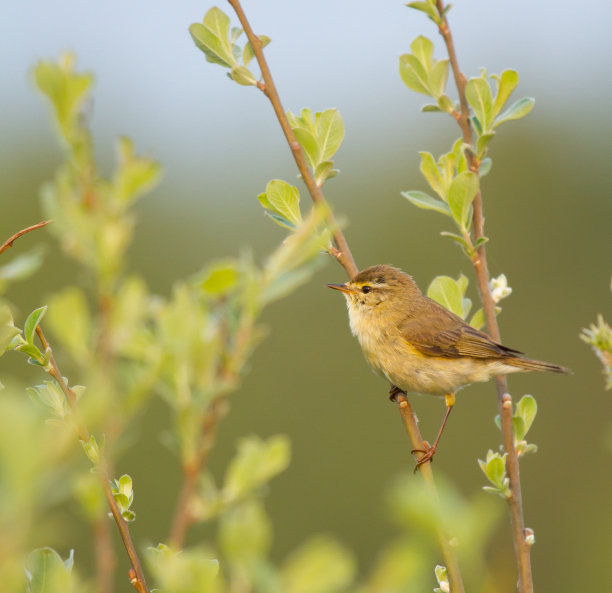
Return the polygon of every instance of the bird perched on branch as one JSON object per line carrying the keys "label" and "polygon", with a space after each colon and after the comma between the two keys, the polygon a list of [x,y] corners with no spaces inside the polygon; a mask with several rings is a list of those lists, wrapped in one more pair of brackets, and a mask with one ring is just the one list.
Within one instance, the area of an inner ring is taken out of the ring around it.
{"label": "bird perched on branch", "polygon": [[390,394],[393,400],[400,393],[414,392],[446,397],[446,411],[434,444],[425,450],[414,450],[424,454],[417,460],[417,467],[433,458],[449,415],[455,403],[455,392],[466,385],[476,382],[483,382],[497,376],[516,372],[541,371],[568,373],[568,369],[561,366],[524,357],[521,352],[497,343],[484,333],[467,324],[458,316],[423,294],[410,276],[399,269],[388,265],[376,265],[360,272],[346,284],[327,284],[331,288],[342,291],[347,301],[351,331],[357,337],[367,360],[374,370],[388,379],[391,384]]}

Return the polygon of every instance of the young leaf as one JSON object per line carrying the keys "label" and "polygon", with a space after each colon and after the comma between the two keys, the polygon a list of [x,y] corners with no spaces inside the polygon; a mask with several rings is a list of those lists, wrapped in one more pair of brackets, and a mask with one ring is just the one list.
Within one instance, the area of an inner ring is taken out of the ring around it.
{"label": "young leaf", "polygon": [[76,586],[72,572],[74,560],[73,555],[73,551],[71,550],[68,558],[64,561],[54,549],[47,547],[36,549],[29,554],[26,564],[26,571],[28,583],[28,593],[69,593],[76,590]]}
{"label": "young leaf", "polygon": [[316,114],[317,130],[316,136],[319,147],[319,162],[330,160],[338,149],[343,140],[345,131],[343,121],[338,110],[334,109],[328,109],[319,114]]}
{"label": "young leaf", "polygon": [[528,96],[517,101],[499,116],[494,122],[492,127],[494,128],[507,121],[519,119],[527,115],[531,111],[536,101]]}
{"label": "young leaf", "polygon": [[266,198],[273,212],[278,214],[285,219],[294,225],[299,225],[302,219],[301,213],[299,207],[299,193],[296,187],[289,184],[281,180],[276,179],[269,182],[266,187]]}
{"label": "young leaf", "polygon": [[439,195],[442,200],[446,201],[446,197],[444,189],[441,175],[436,162],[432,154],[425,151],[419,153],[421,158],[420,169],[423,175],[432,189]]}
{"label": "young leaf", "polygon": [[415,56],[408,54],[404,54],[400,56],[399,67],[400,77],[406,86],[415,92],[431,96],[432,95],[428,87],[428,77],[425,69]]}
{"label": "young leaf", "polygon": [[532,395],[526,394],[519,401],[516,405],[516,415],[522,419],[524,423],[524,431],[523,436],[525,436],[529,430],[534,420],[537,413],[537,403],[535,399]]}
{"label": "young leaf", "polygon": [[401,192],[402,197],[403,196],[416,206],[422,209],[434,210],[451,217],[451,212],[447,204],[423,192],[415,190],[411,190],[413,191]]}
{"label": "young leaf", "polygon": [[463,301],[463,293],[460,287],[460,283],[448,276],[437,276],[430,284],[427,290],[427,296],[461,317],[463,317],[464,308]]}
{"label": "young leaf", "polygon": [[513,70],[505,70],[499,77],[494,75],[492,76],[497,82],[497,91],[492,110],[492,115],[494,119],[497,116],[518,84],[519,80],[519,77],[517,72]]}
{"label": "young leaf", "polygon": [[42,306],[42,307],[35,309],[27,318],[24,325],[24,331],[23,331],[25,340],[30,344],[33,344],[34,335],[36,328],[47,310],[47,306]]}
{"label": "young leaf", "polygon": [[441,19],[440,14],[434,2],[428,1],[414,1],[406,4],[408,7],[424,12],[434,23],[439,24],[441,23]]}
{"label": "young leaf", "polygon": [[320,161],[320,150],[319,145],[315,136],[311,130],[301,127],[294,127],[293,131],[300,145],[303,149],[306,157],[309,163],[310,168],[313,170]]}
{"label": "young leaf", "polygon": [[2,355],[9,347],[14,337],[20,333],[18,328],[13,325],[13,318],[10,309],[7,305],[0,305],[0,355]]}
{"label": "young leaf", "polygon": [[473,110],[482,130],[479,135],[484,132],[488,132],[493,118],[492,113],[492,99],[491,90],[487,78],[480,77],[470,79],[467,84],[465,91],[467,100]]}
{"label": "young leaf", "polygon": [[356,569],[355,562],[348,552],[332,539],[324,536],[319,536],[311,539],[304,544],[287,559],[281,571],[281,586],[279,590],[285,593],[333,593],[346,590],[353,578]]}
{"label": "young leaf", "polygon": [[232,80],[243,86],[256,86],[257,80],[250,70],[244,66],[237,64],[232,67],[231,72],[231,76]]}
{"label": "young leaf", "polygon": [[203,51],[208,61],[231,69],[236,63],[236,59],[233,53],[229,38],[229,28],[230,22],[229,17],[218,8],[213,6],[206,14],[202,23],[194,23],[189,27],[189,31],[197,47]]}
{"label": "young leaf", "polygon": [[465,229],[470,208],[479,188],[478,176],[474,173],[470,171],[463,171],[455,177],[450,186],[448,194],[448,204],[455,220],[461,229]]}

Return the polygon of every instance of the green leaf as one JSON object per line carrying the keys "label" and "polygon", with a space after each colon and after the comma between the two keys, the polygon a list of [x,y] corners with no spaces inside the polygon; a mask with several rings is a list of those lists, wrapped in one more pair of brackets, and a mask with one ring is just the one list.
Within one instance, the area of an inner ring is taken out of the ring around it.
{"label": "green leaf", "polygon": [[433,21],[437,24],[441,24],[441,18],[436,6],[433,2],[422,1],[408,2],[406,6],[423,12]]}
{"label": "green leaf", "polygon": [[443,181],[436,162],[432,154],[425,151],[419,153],[421,158],[420,169],[423,175],[432,189],[439,195],[442,200],[446,201],[446,197],[443,185]]}
{"label": "green leaf", "polygon": [[417,58],[410,54],[402,54],[399,59],[399,71],[401,79],[407,87],[416,92],[430,96],[432,95],[428,87],[428,77],[427,72]]}
{"label": "green leaf", "polygon": [[24,334],[24,338],[29,344],[33,344],[34,335],[36,328],[47,310],[47,306],[42,306],[32,311],[25,321],[23,333]]}
{"label": "green leaf", "polygon": [[281,572],[281,585],[280,590],[286,593],[334,593],[344,590],[352,582],[355,572],[355,562],[348,552],[332,539],[324,536],[319,536],[311,539],[291,555],[285,563]]}
{"label": "green leaf", "polygon": [[477,329],[481,329],[485,326],[485,322],[484,313],[483,309],[481,308],[473,315],[469,322],[471,326]]}
{"label": "green leaf", "polygon": [[206,56],[207,61],[221,65],[228,68],[232,68],[236,63],[236,59],[233,53],[229,38],[229,28],[230,22],[229,17],[218,8],[213,6],[206,14],[202,23],[194,23],[189,27],[189,31],[197,47],[203,51]]}
{"label": "green leaf", "polygon": [[69,593],[75,590],[75,583],[72,575],[72,571],[74,559],[72,549],[65,562],[54,549],[46,547],[33,550],[29,555],[26,562],[26,571],[28,583],[28,593]]}
{"label": "green leaf", "polygon": [[448,196],[448,204],[453,217],[461,229],[465,229],[470,209],[473,201],[479,189],[479,183],[478,176],[474,173],[470,171],[465,171],[458,174],[452,182],[449,189]]}
{"label": "green leaf", "polygon": [[439,113],[443,110],[436,104],[426,104],[422,106],[421,111],[422,113],[433,112]]}
{"label": "green leaf", "polygon": [[272,527],[260,501],[256,499],[252,499],[225,512],[221,515],[218,535],[220,549],[224,558],[231,563],[237,562],[247,564],[266,557],[270,549],[272,541]]}
{"label": "green leaf", "polygon": [[134,153],[133,144],[128,137],[120,137],[118,148],[118,156],[119,164],[113,184],[113,197],[120,203],[130,202],[150,190],[157,185],[161,177],[161,166],[151,159],[140,157]]}
{"label": "green leaf", "polygon": [[434,63],[429,76],[429,85],[433,96],[437,98],[443,95],[446,85],[448,73],[448,69],[449,59],[443,59]]}
{"label": "green leaf", "polygon": [[523,437],[525,436],[531,427],[537,413],[537,403],[535,399],[532,395],[526,394],[519,401],[516,405],[516,415],[523,419],[525,431],[524,429]]}
{"label": "green leaf", "polygon": [[68,140],[72,138],[79,119],[81,110],[89,94],[90,89],[93,83],[93,76],[89,74],[78,74],[74,72],[74,64],[75,60],[73,54],[65,53],[58,62],[39,62],[34,69],[34,79],[41,92],[46,95],[53,105],[57,120],[64,136]]}
{"label": "green leaf", "polygon": [[271,218],[274,222],[280,226],[289,230],[294,231],[297,226],[283,217],[275,213],[270,211],[265,211],[265,215]]}
{"label": "green leaf", "polygon": [[445,112],[451,114],[455,111],[455,107],[451,99],[445,94],[441,94],[437,99],[437,105],[440,110]]}
{"label": "green leaf", "polygon": [[299,193],[296,187],[289,184],[281,180],[276,179],[269,182],[266,187],[266,199],[273,212],[279,215],[294,225],[299,225],[302,219],[299,204]]}
{"label": "green leaf", "polygon": [[416,206],[422,209],[434,210],[451,217],[451,213],[449,207],[446,203],[431,196],[424,192],[413,190],[414,191],[401,192],[401,195],[407,199]]}
{"label": "green leaf", "polygon": [[491,76],[497,81],[497,91],[492,111],[493,119],[498,115],[511,94],[519,83],[519,76],[517,72],[513,70],[505,70],[499,77],[495,76]]}
{"label": "green leaf", "polygon": [[243,86],[256,86],[257,80],[250,70],[244,66],[237,64],[232,67],[231,72],[231,76],[232,80]]}
{"label": "green leaf", "polygon": [[314,172],[315,182],[320,186],[327,180],[337,175],[338,171],[337,169],[333,169],[333,161],[321,161],[316,167]]}
{"label": "green leaf", "polygon": [[0,305],[0,355],[4,353],[9,347],[14,337],[20,333],[19,328],[15,327],[13,323],[13,318],[10,309],[7,305]]}
{"label": "green leaf", "polygon": [[200,285],[203,291],[209,294],[217,297],[226,295],[234,289],[239,279],[239,270],[237,262],[233,260],[223,260],[215,263],[208,266],[205,271]]}
{"label": "green leaf", "polygon": [[532,109],[535,103],[534,98],[526,97],[519,100],[512,105],[498,117],[495,120],[493,124],[493,128],[497,127],[501,124],[507,121],[519,119],[527,115]]}
{"label": "green leaf", "polygon": [[[242,58],[244,66],[247,67],[251,61],[254,57],[254,53],[251,45],[248,41],[243,48]],[[260,35],[259,38],[262,45],[262,49],[266,47],[271,41],[269,37],[264,35]]]}
{"label": "green leaf", "polygon": [[155,591],[167,593],[205,593],[222,590],[214,585],[219,572],[219,562],[215,559],[210,558],[210,552],[201,547],[191,548],[176,551],[163,544],[159,544],[156,548],[148,548],[146,558],[149,568],[159,588]]}
{"label": "green leaf", "polygon": [[330,160],[340,146],[343,140],[345,131],[343,121],[339,112],[337,109],[328,109],[319,114],[316,114],[317,142],[319,146],[319,162]]}
{"label": "green leaf", "polygon": [[292,130],[304,152],[309,164],[310,168],[314,169],[321,159],[320,156],[320,148],[313,132],[305,128],[297,127]]}
{"label": "green leaf", "polygon": [[476,151],[479,157],[482,157],[496,133],[492,131],[484,134],[478,137]]}
{"label": "green leaf", "polygon": [[498,487],[502,487],[505,474],[505,465],[504,461],[501,457],[497,456],[491,458],[486,465],[486,474],[491,483]]}
{"label": "green leaf", "polygon": [[492,100],[491,89],[485,77],[471,78],[466,85],[466,99],[472,108],[479,123],[480,130],[479,135],[489,131],[493,117],[492,108]]}
{"label": "green leaf", "polygon": [[479,170],[479,175],[481,178],[485,176],[490,172],[492,165],[492,160],[488,157],[483,159],[480,165]]}
{"label": "green leaf", "polygon": [[463,237],[453,233],[447,232],[441,232],[439,235],[444,236],[449,238],[460,245],[464,249],[466,253],[469,253],[469,246],[467,242]]}
{"label": "green leaf", "polygon": [[276,435],[264,441],[257,437],[252,437],[239,441],[237,454],[230,463],[226,473],[223,490],[224,500],[231,501],[239,499],[249,492],[260,486],[285,469],[288,465],[290,457],[290,444],[288,438],[282,435]]}
{"label": "green leaf", "polygon": [[48,325],[63,347],[67,349],[75,360],[84,363],[88,360],[92,327],[91,316],[85,294],[79,287],[69,287],[55,294],[50,301],[48,317]]}
{"label": "green leaf", "polygon": [[464,308],[463,303],[463,293],[460,287],[460,283],[448,276],[437,276],[431,282],[427,290],[427,296],[459,316],[463,317]]}

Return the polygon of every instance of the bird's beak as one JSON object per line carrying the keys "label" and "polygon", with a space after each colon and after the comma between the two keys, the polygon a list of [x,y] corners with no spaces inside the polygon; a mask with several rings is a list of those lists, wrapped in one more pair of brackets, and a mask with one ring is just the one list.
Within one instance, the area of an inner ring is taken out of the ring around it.
{"label": "bird's beak", "polygon": [[355,293],[356,291],[345,284],[327,284],[328,287],[346,293]]}

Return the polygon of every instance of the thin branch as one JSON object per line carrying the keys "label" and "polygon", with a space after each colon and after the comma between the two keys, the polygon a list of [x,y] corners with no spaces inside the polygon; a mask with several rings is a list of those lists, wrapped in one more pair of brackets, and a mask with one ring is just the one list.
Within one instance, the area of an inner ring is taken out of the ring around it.
{"label": "thin branch", "polygon": [[[235,12],[251,45],[261,71],[264,83],[258,83],[257,87],[268,97],[287,140],[301,175],[305,182],[313,202],[328,205],[320,187],[316,183],[307,163],[300,145],[292,130],[283,108],[264,55],[261,41],[254,33],[238,0],[227,0]],[[438,539],[449,577],[452,593],[463,593],[464,590],[456,556],[448,538],[438,528]],[[400,394],[397,398],[399,411],[414,449],[424,449],[423,440],[418,429],[417,420],[405,395]],[[358,270],[346,240],[341,231],[337,230],[334,234],[335,247],[330,248],[330,254],[337,259],[351,279],[357,274]],[[430,462],[420,466],[421,473],[432,495],[438,498]]]}
{"label": "thin branch", "polygon": [[[118,507],[111,490],[110,483],[110,478],[106,461],[102,459],[100,466],[104,484],[105,494],[112,514],[118,528],[132,566],[134,574],[130,581],[139,593],[148,593],[146,582],[143,570],[130,534],[129,528]],[[68,402],[75,420],[77,436],[81,441],[86,442],[90,440],[90,434],[78,408],[76,395],[64,378],[55,360],[48,342],[40,326],[36,326],[36,331],[44,350],[49,352],[49,362],[51,366],[48,372],[53,377],[60,387]]]}
{"label": "thin branch", "polygon": [[47,225],[53,221],[51,220],[46,220],[21,230],[13,235],[3,243],[0,247],[0,254],[9,248],[13,246],[14,241],[23,235],[32,231],[43,227]]}
{"label": "thin branch", "polygon": [[107,519],[106,512],[94,520],[93,525],[96,571],[96,587],[97,593],[111,593],[114,589],[114,579],[117,560],[112,541],[112,533]]}
{"label": "thin branch", "polygon": [[191,503],[197,487],[198,479],[207,464],[215,439],[219,423],[226,409],[226,403],[223,397],[218,397],[211,404],[202,424],[202,426],[196,459],[191,464],[183,466],[183,482],[174,513],[169,539],[172,545],[178,549],[182,548],[188,529],[195,521],[192,511]]}
{"label": "thin branch", "polygon": [[[509,507],[519,576],[517,585],[519,593],[533,593],[533,584],[530,555],[531,547],[526,537],[523,510],[518,457],[514,443],[512,419],[512,401],[508,391],[507,379],[501,375],[496,380],[503,444],[507,455],[506,466],[511,494],[507,500]],[[451,32],[445,15],[438,28],[446,45],[460,101],[461,113],[457,120],[462,132],[464,142],[472,146],[472,133],[469,121],[469,109],[465,93],[466,79],[459,67]],[[489,282],[489,274],[484,244],[477,249],[472,258],[488,330],[491,337],[496,341],[501,342],[499,328]],[[481,191],[478,191],[473,203],[473,219],[474,243],[484,236],[484,218]],[[470,170],[478,174],[479,164],[469,149],[466,154]],[[444,14],[444,4],[442,0],[437,0],[437,6],[440,14]]]}
{"label": "thin branch", "polygon": [[[254,33],[241,6],[239,0],[227,0],[235,12],[250,43],[255,57],[259,65],[264,83],[256,85],[270,101],[293,155],[296,164],[314,203],[327,205],[326,199],[321,189],[316,182],[304,156],[303,151],[292,130],[279,96],[269,68],[263,53],[263,49],[260,39]],[[343,234],[334,223],[333,215],[330,214],[332,224],[335,229],[333,236],[338,252],[333,254],[347,272],[350,279],[357,274],[358,270],[346,240]]]}
{"label": "thin branch", "polygon": [[[436,523],[436,534],[447,571],[451,593],[464,593],[464,588],[458,562],[457,556],[449,538],[440,525]],[[418,425],[417,419],[405,394],[399,393],[396,397],[399,412],[414,450],[424,450],[428,449],[423,440]],[[439,499],[434,479],[431,463],[424,463],[418,467],[425,484],[430,494],[439,505]]]}

